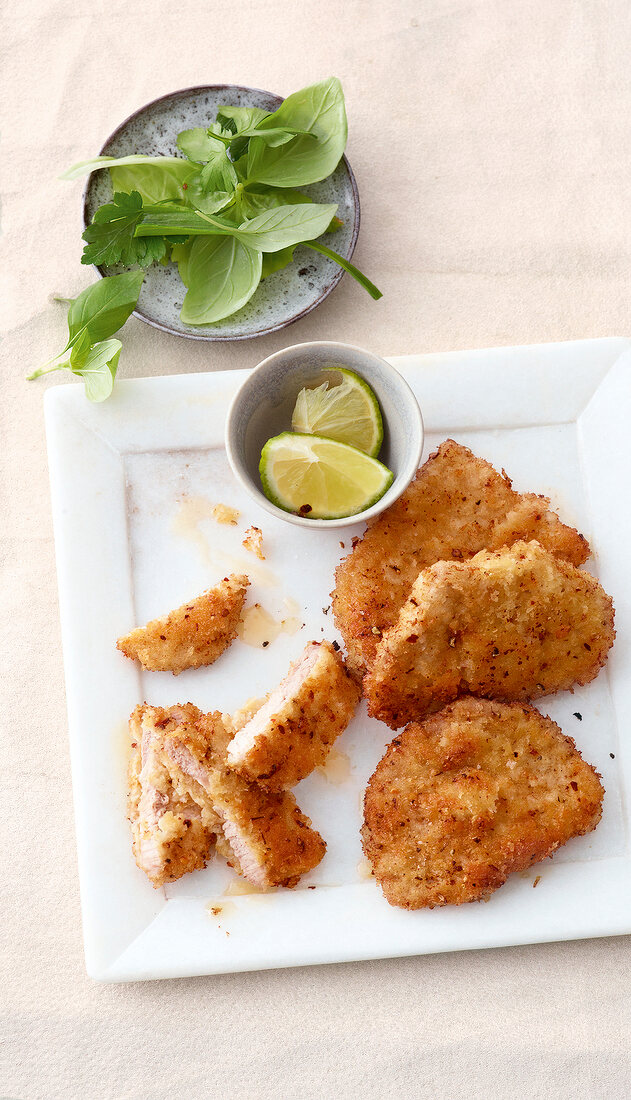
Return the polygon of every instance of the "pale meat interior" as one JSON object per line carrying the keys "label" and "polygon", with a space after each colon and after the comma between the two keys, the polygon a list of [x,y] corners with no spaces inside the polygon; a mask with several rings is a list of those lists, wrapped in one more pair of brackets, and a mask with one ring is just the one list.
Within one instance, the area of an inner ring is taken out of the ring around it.
{"label": "pale meat interior", "polygon": [[320,646],[316,643],[309,643],[301,656],[291,667],[286,677],[270,694],[267,699],[248,722],[237,732],[228,749],[227,762],[233,766],[241,762],[254,746],[258,738],[265,734],[267,728],[274,718],[294,695],[296,695],[314,669],[320,655]]}

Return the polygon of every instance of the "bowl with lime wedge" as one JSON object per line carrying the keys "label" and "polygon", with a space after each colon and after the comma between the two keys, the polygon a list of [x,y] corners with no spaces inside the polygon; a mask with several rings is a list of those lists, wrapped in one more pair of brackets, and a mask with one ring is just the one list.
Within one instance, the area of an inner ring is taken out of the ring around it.
{"label": "bowl with lime wedge", "polygon": [[307,527],[342,527],[366,520],[390,506],[409,485],[420,463],[423,445],[423,420],[416,397],[403,377],[385,360],[356,346],[326,340],[290,346],[266,358],[251,372],[233,399],[226,425],[226,450],[234,474],[261,507],[284,521]]}

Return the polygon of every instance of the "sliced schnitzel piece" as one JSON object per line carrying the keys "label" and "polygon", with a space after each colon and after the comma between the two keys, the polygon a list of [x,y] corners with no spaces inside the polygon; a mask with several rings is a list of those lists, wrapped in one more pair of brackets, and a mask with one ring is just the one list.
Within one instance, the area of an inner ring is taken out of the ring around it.
{"label": "sliced schnitzel piece", "polygon": [[412,723],[393,740],[370,780],[365,795],[362,835],[364,851],[389,904],[408,909],[460,904],[487,898],[515,871],[522,871],[548,856],[573,837],[592,831],[600,821],[604,791],[597,771],[583,760],[572,739],[565,736],[557,725],[530,705],[500,703],[466,697],[419,723]]}
{"label": "sliced schnitzel piece", "polygon": [[395,625],[383,636],[371,671],[363,680],[370,714],[396,729],[466,693],[510,701],[534,698],[590,682],[602,666],[615,637],[613,603],[594,577],[553,555],[534,541],[493,552],[481,551],[466,563],[439,562],[420,573]]}
{"label": "sliced schnitzel piece", "polygon": [[227,764],[246,777],[273,791],[292,787],[324,762],[333,743],[350,722],[359,699],[359,689],[347,671],[341,655],[330,642],[308,642],[299,660],[291,664],[288,674],[246,724],[238,730],[227,751]]}
{"label": "sliced schnitzel piece", "polygon": [[150,671],[169,671],[176,675],[184,670],[212,664],[235,638],[249,580],[246,575],[231,575],[206,592],[163,617],[149,622],[146,626],[135,629],[125,636],[118,639],[117,648],[128,657],[139,661],[143,668]]}
{"label": "sliced schnitzel piece", "polygon": [[213,852],[215,831],[203,820],[199,805],[184,792],[176,790],[164,758],[164,742],[169,730],[184,720],[192,722],[202,714],[190,704],[168,708],[150,707],[145,704],[136,708],[129,721],[132,744],[129,772],[128,818],[132,829],[132,848],[138,867],[145,872],[156,888],[177,879],[187,872],[203,868]]}
{"label": "sliced schnitzel piece", "polygon": [[238,872],[258,887],[295,886],[302,875],[317,865],[326,853],[326,843],[311,826],[311,821],[299,809],[293,795],[289,792],[271,793],[248,781],[226,766],[223,761],[232,733],[218,712],[198,718],[193,725],[186,723],[170,731],[165,741],[165,753],[176,785],[200,805],[203,819],[217,830],[217,849]]}
{"label": "sliced schnitzel piece", "polygon": [[496,549],[514,542],[536,540],[561,559],[580,566],[589,556],[588,542],[576,530],[562,523],[543,496],[515,493],[507,476],[454,440],[447,440],[430,456],[402,496],[369,525],[363,537],[336,569],[336,587],[332,594],[334,617],[346,645],[349,669],[360,677],[372,664],[381,635],[393,625],[420,571],[438,560],[464,561],[483,549]]}

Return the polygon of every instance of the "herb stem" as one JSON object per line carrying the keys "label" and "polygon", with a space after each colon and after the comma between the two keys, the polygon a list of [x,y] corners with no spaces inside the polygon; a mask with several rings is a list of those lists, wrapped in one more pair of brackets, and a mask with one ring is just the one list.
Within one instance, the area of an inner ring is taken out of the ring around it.
{"label": "herb stem", "polygon": [[62,369],[64,365],[62,363],[47,369],[46,370],[45,366],[36,370],[25,379],[29,381],[36,379],[41,376],[58,370]]}
{"label": "herb stem", "polygon": [[305,241],[301,243],[333,260],[337,263],[359,283],[369,294],[375,300],[379,300],[383,295],[381,291],[357,268],[344,258],[333,250],[322,244],[316,241]]}

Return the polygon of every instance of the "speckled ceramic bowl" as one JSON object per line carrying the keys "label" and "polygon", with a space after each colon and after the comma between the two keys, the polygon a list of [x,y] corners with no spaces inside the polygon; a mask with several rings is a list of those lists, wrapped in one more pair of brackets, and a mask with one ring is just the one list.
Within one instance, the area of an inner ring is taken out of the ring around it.
{"label": "speckled ceramic bowl", "polygon": [[[391,364],[375,355],[356,346],[330,341],[317,341],[290,346],[267,357],[250,374],[233,399],[226,423],[226,451],[234,474],[259,505],[278,518],[293,524],[309,528],[336,528],[354,525],[379,514],[394,502],[409,485],[419,466],[423,447],[424,430],[421,412],[415,396],[407,382]],[[264,494],[259,474],[259,463],[262,447],[269,438],[291,429],[292,412],[298,392],[323,370],[342,366],[354,371],[370,385],[378,399],[383,417],[384,437],[379,459],[394,472],[394,481],[382,498],[371,507],[356,515],[334,520],[310,519],[287,512],[275,506]]]}
{"label": "speckled ceramic bowl", "polygon": [[[250,301],[234,315],[212,325],[195,327],[184,324],[179,317],[185,292],[176,264],[153,265],[148,269],[134,315],[153,326],[174,334],[207,341],[246,339],[274,332],[305,316],[330,294],[345,273],[336,263],[299,244],[296,249],[293,263],[263,280]],[[211,85],[181,90],[153,101],[128,118],[108,139],[100,151],[101,155],[124,156],[139,152],[150,155],[177,155],[176,136],[182,130],[213,122],[220,105],[256,106],[273,112],[283,99],[266,91],[234,85]],[[334,173],[324,181],[300,189],[318,203],[338,203],[338,214],[344,224],[330,239],[330,246],[347,259],[352,257],[359,231],[360,219],[359,198],[355,179],[347,159],[343,157]],[[91,174],[85,188],[83,210],[84,225],[89,224],[97,207],[112,198],[109,172],[101,170]],[[97,268],[104,275],[121,269]]]}

